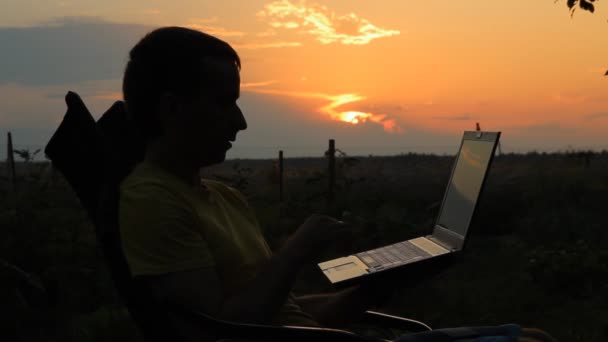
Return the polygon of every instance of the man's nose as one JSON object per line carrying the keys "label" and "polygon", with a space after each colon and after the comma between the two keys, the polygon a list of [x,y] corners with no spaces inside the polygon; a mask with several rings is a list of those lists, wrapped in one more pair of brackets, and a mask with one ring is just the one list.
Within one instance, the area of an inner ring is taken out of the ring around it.
{"label": "man's nose", "polygon": [[247,123],[245,118],[240,108],[237,106],[236,114],[235,119],[235,124],[237,129],[239,130],[243,130],[247,129]]}

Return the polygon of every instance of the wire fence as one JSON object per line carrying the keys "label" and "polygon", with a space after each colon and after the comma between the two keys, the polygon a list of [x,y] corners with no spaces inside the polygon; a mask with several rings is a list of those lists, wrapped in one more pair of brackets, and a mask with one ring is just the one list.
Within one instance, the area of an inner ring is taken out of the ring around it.
{"label": "wire fence", "polygon": [[[326,142],[316,145],[301,146],[289,145],[265,146],[235,146],[227,152],[227,159],[276,159],[280,149],[285,152],[285,158],[318,157],[323,157],[327,149]],[[373,145],[368,146],[346,145],[340,145],[339,141],[336,141],[336,148],[346,153],[350,156],[390,156],[407,154],[411,153],[420,154],[454,155],[458,152],[458,144],[448,145],[405,145],[401,146]],[[564,153],[582,151],[590,151],[599,152],[608,151],[608,145],[582,145],[578,146],[570,145],[551,147],[539,147],[531,146],[527,147],[502,144],[502,154],[512,153],[523,154],[531,152],[546,153]],[[32,161],[46,161],[44,153],[44,145],[28,144],[13,144],[13,150],[28,150],[32,153],[37,150],[41,149],[32,159]],[[0,146],[0,162],[6,161],[7,155],[7,145],[3,142]],[[14,154],[15,161],[22,161],[18,154]]]}
{"label": "wire fence", "polygon": [[[40,151],[33,157],[31,161],[45,161],[46,159],[44,153],[44,145],[39,145],[17,144],[13,144],[13,150],[27,150],[31,152],[29,153],[33,153],[40,148]],[[7,145],[3,143],[4,144],[0,144],[0,162],[6,161],[7,157]],[[15,161],[22,161],[18,154],[14,154]],[[6,137],[3,137],[3,140],[6,140]]]}

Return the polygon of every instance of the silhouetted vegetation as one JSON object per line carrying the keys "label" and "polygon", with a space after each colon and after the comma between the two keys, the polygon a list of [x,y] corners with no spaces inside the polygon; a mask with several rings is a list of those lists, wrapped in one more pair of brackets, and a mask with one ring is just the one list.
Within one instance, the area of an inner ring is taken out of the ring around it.
{"label": "silhouetted vegetation", "polygon": [[[595,0],[567,0],[566,3],[571,12],[572,17],[573,16],[577,8],[594,13],[595,9],[595,5],[593,4],[597,1]],[[606,71],[604,75],[604,76],[608,76],[608,71]]]}
{"label": "silhouetted vegetation", "polygon": [[[605,248],[608,236],[605,224],[605,198],[608,193],[608,153],[571,152],[559,154],[531,153],[526,155],[508,154],[497,157],[491,170],[467,250],[456,265],[431,280],[419,281],[412,279],[411,284],[397,293],[384,310],[398,315],[420,319],[436,327],[513,323],[544,328],[563,341],[606,341],[608,336],[608,253]],[[0,307],[2,317],[0,335],[7,341],[140,341],[136,330],[116,295],[95,239],[92,225],[68,185],[59,174],[52,175],[47,163],[17,163],[19,192],[12,197],[4,166],[0,164]],[[434,222],[453,162],[453,157],[413,154],[388,157],[351,157],[341,153],[337,161],[336,197],[331,208],[326,208],[326,161],[322,158],[286,159],[285,164],[285,200],[280,204],[277,184],[271,182],[272,160],[237,160],[203,171],[208,178],[215,175],[245,192],[255,209],[270,245],[276,249],[310,213],[328,211],[334,215],[349,211],[355,224],[353,235],[335,243],[322,257],[328,258],[398,241],[428,231]],[[302,272],[296,287],[297,292],[323,291],[330,288],[312,264]]]}
{"label": "silhouetted vegetation", "polygon": [[577,7],[577,6],[583,10],[585,10],[593,13],[595,11],[595,7],[594,4],[595,0],[567,0],[567,5],[569,9],[570,9],[573,14]]}

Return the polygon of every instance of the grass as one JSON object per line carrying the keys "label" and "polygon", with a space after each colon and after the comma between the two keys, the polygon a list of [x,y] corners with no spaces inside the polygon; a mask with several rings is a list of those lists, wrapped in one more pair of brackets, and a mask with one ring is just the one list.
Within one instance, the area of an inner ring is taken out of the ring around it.
{"label": "grass", "polygon": [[[396,292],[383,311],[424,321],[435,327],[513,323],[543,328],[563,341],[606,341],[608,337],[608,255],[605,250],[608,234],[605,225],[605,198],[608,193],[608,154],[602,153],[585,160],[574,154],[503,155],[495,159],[474,225],[467,250],[454,266],[429,279],[403,279],[404,288]],[[2,317],[9,317],[0,324],[0,333],[8,341],[82,341],[139,340],[137,332],[117,297],[95,241],[93,229],[75,196],[60,175],[49,176],[43,163],[19,165],[18,194],[13,196],[6,178],[0,178],[0,287]],[[352,239],[338,242],[322,254],[323,259],[398,241],[428,231],[434,222],[453,161],[452,157],[412,154],[392,157],[339,158],[335,200],[330,206],[325,202],[327,182],[323,159],[286,159],[285,202],[279,203],[278,189],[270,160],[232,161],[204,171],[204,176],[224,179],[245,193],[256,210],[259,220],[271,247],[276,248],[314,211],[337,215],[345,211],[352,212],[356,223]],[[328,290],[328,285],[313,265],[302,269],[295,290],[300,293]],[[0,175],[5,175],[4,165],[0,165]]]}

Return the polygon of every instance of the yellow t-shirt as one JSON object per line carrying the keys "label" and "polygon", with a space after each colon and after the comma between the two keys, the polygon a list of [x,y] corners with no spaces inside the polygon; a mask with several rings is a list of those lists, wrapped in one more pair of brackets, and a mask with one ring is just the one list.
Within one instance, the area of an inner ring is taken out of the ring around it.
{"label": "yellow t-shirt", "polygon": [[[225,296],[229,296],[243,288],[255,275],[259,267],[271,257],[271,252],[262,234],[254,213],[241,193],[233,188],[213,180],[203,180],[204,187],[196,189],[152,163],[145,161],[136,166],[132,173],[120,185],[119,224],[123,248],[132,276],[153,275],[211,267],[215,268],[220,279]],[[275,320],[275,324],[318,326],[312,317],[302,311],[291,294]]]}

